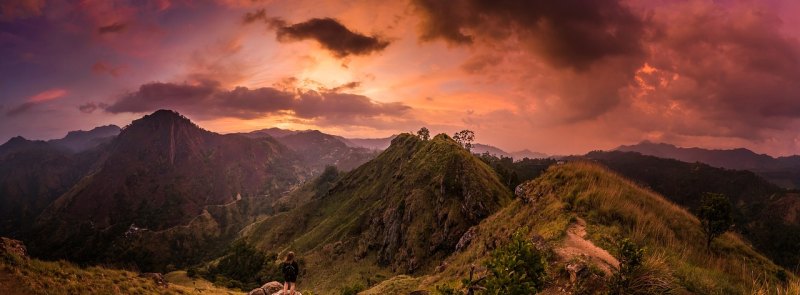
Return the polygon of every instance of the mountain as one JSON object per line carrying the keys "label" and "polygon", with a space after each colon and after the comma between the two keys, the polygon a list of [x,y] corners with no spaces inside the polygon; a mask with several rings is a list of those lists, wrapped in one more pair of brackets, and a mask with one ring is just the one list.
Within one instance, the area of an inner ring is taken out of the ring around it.
{"label": "mountain", "polygon": [[342,137],[328,134],[315,130],[296,131],[273,128],[269,128],[241,134],[248,137],[255,138],[260,138],[266,136],[272,137],[292,150],[296,152],[306,167],[317,173],[321,172],[326,166],[335,166],[339,169],[344,170],[350,170],[360,165],[373,158],[376,153],[369,149],[358,147],[352,147],[348,145],[347,140]]}
{"label": "mountain", "polygon": [[[95,168],[49,206],[37,219],[31,250],[36,255],[49,258],[67,258],[81,262],[98,261],[137,263],[141,268],[154,267],[136,260],[144,254],[128,247],[137,244],[126,240],[133,232],[168,232],[179,226],[186,227],[205,216],[213,215],[212,206],[236,205],[241,200],[263,199],[267,202],[275,199],[304,178],[294,154],[287,148],[271,138],[252,139],[237,135],[221,135],[201,129],[188,119],[173,111],[159,110],[130,124],[104,148]],[[211,225],[224,228],[227,218]],[[170,249],[156,249],[166,253],[159,256],[169,257]],[[173,251],[181,249],[180,244],[173,244]],[[151,261],[162,266],[168,261]],[[129,258],[120,254],[129,252]]]}
{"label": "mountain", "polygon": [[49,140],[48,143],[60,147],[64,148],[73,152],[80,152],[95,148],[100,145],[108,142],[120,133],[121,129],[115,125],[107,125],[94,128],[88,131],[79,130],[77,131],[71,131],[63,138],[59,139]]}
{"label": "mountain", "polygon": [[373,150],[383,150],[389,147],[391,143],[398,135],[394,135],[384,138],[346,138],[345,143],[352,147],[358,147],[365,148]]}
{"label": "mountain", "polygon": [[489,145],[477,143],[472,145],[471,151],[476,154],[483,154],[487,153],[490,155],[497,157],[506,157],[511,158],[515,160],[521,160],[525,158],[534,159],[543,159],[549,157],[545,154],[531,151],[526,149],[521,151],[513,152],[509,153],[497,147]]}
{"label": "mountain", "polygon": [[269,128],[257,130],[246,133],[241,133],[242,135],[253,138],[257,138],[262,137],[265,135],[277,138],[283,137],[287,135],[295,134],[302,131],[281,129],[279,128],[273,127]]}
{"label": "mountain", "polygon": [[[541,288],[543,294],[605,294],[613,284],[623,258],[620,248],[626,238],[636,246],[644,248],[641,267],[629,275],[632,282],[626,294],[767,294],[771,292],[785,292],[779,294],[791,294],[800,288],[800,281],[761,255],[734,233],[727,233],[715,240],[711,252],[706,250],[699,220],[689,212],[655,193],[639,186],[599,165],[585,162],[573,162],[553,166],[541,176],[520,186],[517,190],[517,198],[472,228],[462,237],[456,250],[442,262],[437,270],[418,277],[393,277],[373,286],[362,294],[387,294],[386,290],[464,290],[474,264],[473,281],[483,281],[494,274],[487,268],[487,262],[495,257],[503,258],[500,263],[517,268],[522,261],[495,254],[506,253],[514,235],[518,235],[544,257],[546,278]],[[783,280],[791,281],[784,286]]]}
{"label": "mountain", "polygon": [[304,277],[304,283],[331,290],[344,280],[356,278],[361,275],[372,276],[383,274],[428,272],[455,249],[460,237],[471,227],[501,208],[511,200],[511,192],[500,182],[493,170],[443,133],[426,142],[410,134],[401,134],[394,139],[389,147],[374,159],[355,169],[336,178],[327,190],[321,190],[306,203],[287,212],[273,216],[250,226],[244,231],[244,240],[268,252],[281,252],[291,249],[303,257],[308,270]]}
{"label": "mountain", "polygon": [[763,154],[759,154],[744,148],[725,150],[713,150],[698,148],[683,148],[668,144],[644,141],[639,144],[619,147],[614,150],[637,152],[642,154],[665,158],[675,159],[686,162],[701,162],[717,167],[732,169],[752,171],[785,188],[800,188],[800,156],[780,157],[776,158]]}
{"label": "mountain", "polygon": [[75,154],[67,149],[42,141],[32,141],[17,136],[0,146],[0,235],[19,237],[29,230],[35,219],[50,203],[64,193],[82,177],[89,170],[97,155],[92,152],[87,152]]}
{"label": "mountain", "polygon": [[519,160],[526,158],[533,159],[542,159],[550,157],[546,154],[538,152],[534,152],[527,149],[522,150],[514,152],[511,153],[512,158]]}
{"label": "mountain", "polygon": [[800,261],[800,223],[796,217],[800,209],[800,196],[795,193],[789,193],[752,172],[743,170],[730,170],[696,162],[690,163],[644,155],[632,152],[604,152],[596,151],[575,159],[586,159],[598,162],[643,186],[661,194],[670,200],[695,212],[699,206],[699,201],[703,193],[708,192],[720,193],[729,197],[734,207],[734,216],[736,224],[736,230],[751,241],[755,247],[779,264],[793,269]]}

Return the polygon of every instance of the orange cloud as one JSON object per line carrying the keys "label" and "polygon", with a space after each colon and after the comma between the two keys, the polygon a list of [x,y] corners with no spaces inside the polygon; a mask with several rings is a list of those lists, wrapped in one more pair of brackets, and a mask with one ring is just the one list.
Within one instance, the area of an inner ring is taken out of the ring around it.
{"label": "orange cloud", "polygon": [[67,94],[67,90],[63,89],[51,89],[39,93],[28,98],[29,102],[43,102],[53,100],[62,97]]}

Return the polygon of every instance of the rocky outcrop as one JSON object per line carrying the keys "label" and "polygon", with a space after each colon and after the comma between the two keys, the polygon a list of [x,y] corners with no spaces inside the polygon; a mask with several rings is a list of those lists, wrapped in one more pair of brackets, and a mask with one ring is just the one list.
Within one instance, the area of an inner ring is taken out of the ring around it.
{"label": "rocky outcrop", "polygon": [[12,254],[21,257],[28,257],[27,253],[27,249],[22,241],[12,239],[3,237],[0,237],[0,254]]}
{"label": "rocky outcrop", "polygon": [[[276,281],[272,281],[267,283],[260,287],[252,290],[247,294],[250,295],[263,295],[280,294],[283,288],[283,284],[280,284],[282,283]],[[296,292],[297,295],[300,292]]]}

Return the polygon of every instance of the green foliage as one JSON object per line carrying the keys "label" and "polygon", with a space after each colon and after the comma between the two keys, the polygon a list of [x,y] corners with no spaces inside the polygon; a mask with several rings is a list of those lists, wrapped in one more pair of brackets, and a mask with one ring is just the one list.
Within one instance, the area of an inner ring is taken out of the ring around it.
{"label": "green foliage", "polygon": [[429,140],[430,136],[430,132],[429,131],[426,127],[422,127],[417,133],[417,136],[421,139],[425,141]]}
{"label": "green foliage", "polygon": [[486,262],[489,273],[486,279],[485,285],[487,294],[517,294],[521,295],[534,294],[541,290],[545,283],[546,279],[546,262],[543,254],[535,248],[533,244],[525,237],[526,230],[519,230],[513,234],[511,241],[507,244],[493,251],[490,260]]}
{"label": "green foliage", "polygon": [[641,248],[629,239],[626,238],[621,240],[619,246],[619,257],[620,265],[619,270],[615,273],[610,286],[610,294],[631,294],[631,282],[632,278],[642,265],[645,251],[645,249]]}
{"label": "green foliage", "polygon": [[355,295],[362,291],[366,289],[364,285],[360,283],[356,283],[351,285],[340,288],[340,295]]}
{"label": "green foliage", "polygon": [[468,151],[471,150],[472,144],[474,140],[474,132],[470,130],[463,130],[454,134],[452,139]]}
{"label": "green foliage", "polygon": [[710,248],[712,240],[730,229],[733,224],[732,211],[732,206],[729,199],[725,195],[713,193],[705,193],[702,198],[700,206],[698,210],[698,216],[701,221],[703,231],[706,236],[706,245],[709,250]]}
{"label": "green foliage", "polygon": [[281,278],[280,271],[274,263],[276,256],[275,254],[268,255],[259,251],[252,246],[240,240],[235,242],[229,249],[227,255],[221,259],[217,265],[211,267],[206,275],[208,279],[213,281],[216,285],[223,286],[230,288],[251,289],[260,286],[262,282],[266,281],[277,280]]}

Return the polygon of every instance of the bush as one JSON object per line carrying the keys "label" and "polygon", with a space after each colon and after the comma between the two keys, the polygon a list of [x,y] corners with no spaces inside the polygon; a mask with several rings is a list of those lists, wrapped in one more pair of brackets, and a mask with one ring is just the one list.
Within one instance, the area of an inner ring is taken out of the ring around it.
{"label": "bush", "polygon": [[485,284],[487,294],[532,294],[536,293],[543,288],[546,280],[546,262],[542,253],[536,249],[532,243],[526,239],[524,234],[525,230],[520,230],[513,234],[511,241],[504,246],[495,250],[492,254],[490,259],[486,264],[489,272]]}
{"label": "bush", "polygon": [[609,289],[609,294],[628,294],[632,295],[641,294],[668,294],[673,291],[674,279],[669,267],[662,257],[650,257],[645,259],[645,249],[640,247],[628,239],[624,239],[620,242],[619,251],[620,268],[614,275],[610,284]]}
{"label": "bush", "polygon": [[276,258],[275,254],[268,255],[247,244],[243,241],[237,241],[229,248],[226,256],[222,258],[216,266],[210,267],[206,277],[213,281],[215,284],[232,288],[251,289],[260,286],[263,281],[269,280],[280,279],[280,272],[277,265],[274,262]]}

